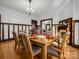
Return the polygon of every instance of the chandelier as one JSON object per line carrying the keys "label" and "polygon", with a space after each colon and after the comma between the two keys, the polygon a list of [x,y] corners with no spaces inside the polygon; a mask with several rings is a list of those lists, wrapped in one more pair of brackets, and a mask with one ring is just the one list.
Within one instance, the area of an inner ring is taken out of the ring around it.
{"label": "chandelier", "polygon": [[34,11],[31,6],[31,4],[32,0],[29,0],[29,6],[26,10],[26,11],[30,16]]}

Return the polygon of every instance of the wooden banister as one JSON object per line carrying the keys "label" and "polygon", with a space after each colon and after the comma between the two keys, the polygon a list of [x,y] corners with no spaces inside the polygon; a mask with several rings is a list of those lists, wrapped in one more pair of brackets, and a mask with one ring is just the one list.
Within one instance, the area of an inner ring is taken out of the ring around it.
{"label": "wooden banister", "polygon": [[[18,34],[20,30],[25,30],[27,31],[27,26],[29,31],[30,30],[29,26],[30,27],[32,26],[28,24],[20,24],[12,23],[8,23],[0,22],[0,41],[3,40],[5,40],[5,33],[6,29],[5,25],[6,26],[7,24],[7,30],[8,28],[7,32],[7,36],[8,38],[6,40],[7,40],[11,39],[10,34],[11,36],[11,30],[14,31],[15,31],[16,28],[15,27],[16,25]],[[20,26],[23,27],[20,29],[19,25]],[[12,25],[13,29],[11,29],[11,27]],[[24,26],[26,28],[23,28]]]}

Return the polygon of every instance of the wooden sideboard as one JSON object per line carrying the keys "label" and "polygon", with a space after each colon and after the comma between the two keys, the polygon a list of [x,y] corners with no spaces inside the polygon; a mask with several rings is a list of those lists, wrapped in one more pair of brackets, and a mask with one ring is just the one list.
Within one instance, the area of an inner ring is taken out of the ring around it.
{"label": "wooden sideboard", "polygon": [[67,32],[70,32],[69,44],[72,45],[73,45],[73,40],[74,42],[73,35],[73,30],[74,26],[73,28],[74,25],[73,24],[74,20],[73,22],[72,18],[67,18],[69,19],[66,19],[59,21],[59,24],[58,31],[62,30],[61,31],[63,30]]}

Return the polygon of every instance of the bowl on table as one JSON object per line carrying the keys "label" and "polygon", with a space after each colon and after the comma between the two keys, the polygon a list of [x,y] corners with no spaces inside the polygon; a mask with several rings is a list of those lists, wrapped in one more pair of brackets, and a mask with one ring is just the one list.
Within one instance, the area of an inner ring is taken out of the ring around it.
{"label": "bowl on table", "polygon": [[40,39],[46,38],[46,36],[42,35],[37,35],[36,37]]}

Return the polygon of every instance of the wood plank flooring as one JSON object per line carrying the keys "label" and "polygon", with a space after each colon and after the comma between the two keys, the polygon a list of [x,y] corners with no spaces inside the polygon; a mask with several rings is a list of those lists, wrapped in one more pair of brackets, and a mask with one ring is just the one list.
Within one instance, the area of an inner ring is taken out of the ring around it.
{"label": "wood plank flooring", "polygon": [[[11,41],[5,41],[5,42],[2,42],[0,43],[0,59],[27,59],[25,52],[23,50],[19,53],[14,49],[14,45],[15,43],[14,43],[14,40],[11,40]],[[66,56],[66,59],[79,59],[79,49],[78,49],[71,47],[70,46],[68,47],[65,55]],[[39,59],[37,57],[39,57],[38,55],[35,59]],[[50,56],[47,58],[50,59]],[[54,57],[53,59],[55,59]],[[39,58],[40,59],[40,58]],[[56,59],[57,59],[57,58]]]}

